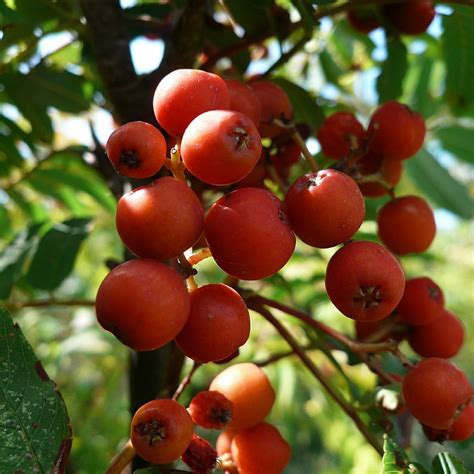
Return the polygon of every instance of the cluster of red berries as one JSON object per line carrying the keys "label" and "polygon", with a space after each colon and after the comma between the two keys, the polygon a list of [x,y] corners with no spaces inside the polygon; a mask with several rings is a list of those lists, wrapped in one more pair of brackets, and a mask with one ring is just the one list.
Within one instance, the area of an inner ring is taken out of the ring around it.
{"label": "cluster of red berries", "polygon": [[347,15],[348,22],[354,29],[362,33],[366,34],[383,25],[396,29],[399,33],[409,35],[418,35],[425,32],[434,18],[436,13],[434,7],[433,2],[429,0],[404,0],[406,1],[389,2],[380,7],[373,6],[359,7],[350,11]]}
{"label": "cluster of red berries", "polygon": [[[155,464],[165,464],[180,458],[197,473],[205,474],[217,466],[229,473],[254,474],[260,473],[264,467],[266,474],[280,474],[290,460],[291,448],[281,435],[277,428],[264,420],[272,408],[275,398],[275,392],[264,372],[253,363],[241,363],[229,367],[217,375],[211,383],[208,391],[199,392],[191,401],[187,409],[172,399],[160,399],[151,401],[142,406],[134,415],[131,425],[131,441],[137,453],[146,460]],[[208,441],[194,433],[194,424],[207,429],[226,430],[220,433],[215,450]]]}
{"label": "cluster of red berries", "polygon": [[[356,321],[377,324],[397,311],[413,329],[410,336],[413,348],[423,356],[450,357],[462,344],[462,326],[451,323],[454,317],[445,311],[441,291],[431,284],[419,285],[416,278],[407,282],[402,268],[395,255],[427,250],[436,232],[432,210],[425,201],[416,196],[394,197],[393,189],[402,174],[402,161],[414,155],[423,144],[426,126],[422,117],[394,100],[383,105],[372,114],[367,131],[350,112],[338,112],[327,118],[317,133],[324,155],[338,161],[329,169],[307,173],[289,186],[283,201],[263,186],[265,176],[285,181],[290,167],[298,161],[305,142],[291,124],[292,106],[284,91],[272,82],[256,80],[249,85],[198,70],[176,70],[162,79],[155,92],[153,109],[161,130],[144,122],[131,122],[117,129],[109,138],[106,148],[110,160],[119,173],[136,178],[160,177],[121,196],[117,206],[116,227],[122,241],[137,258],[112,268],[97,292],[96,310],[99,323],[135,351],[149,351],[174,340],[186,355],[198,363],[227,360],[248,340],[250,329],[249,311],[239,292],[225,284],[208,284],[197,288],[188,280],[194,271],[183,253],[203,239],[218,266],[234,279],[259,280],[275,274],[286,264],[295,249],[296,237],[314,248],[328,248],[344,244],[328,261],[325,286],[330,299],[343,314]],[[132,441],[139,455],[152,462],[164,463],[181,457],[198,472],[206,472],[218,462],[212,447],[193,434],[192,422],[218,429],[230,416],[222,395],[232,403],[232,416],[217,448],[218,455],[228,454],[239,473],[280,472],[289,460],[290,448],[274,427],[263,421],[274,402],[274,391],[262,371],[252,364],[237,364],[223,371],[209,387],[221,395],[202,395],[187,411],[174,400],[157,400],[139,409],[132,423]],[[392,198],[378,213],[379,236],[386,247],[371,241],[350,241],[365,218],[364,196],[386,195]],[[420,415],[410,398],[412,391],[404,381],[408,409],[425,424],[438,430],[451,427],[459,409],[468,403],[467,390],[452,390],[461,397],[452,400],[453,412],[446,413],[443,423],[434,423]],[[425,349],[448,325],[458,343],[435,353]],[[202,193],[194,189],[225,193],[204,212]],[[439,309],[439,318],[424,317],[415,308],[422,301]],[[200,403],[213,405],[214,425],[202,421]],[[446,371],[445,384],[456,387],[450,380],[459,370]],[[176,430],[178,442],[166,447]],[[174,176],[163,176],[164,168],[169,169]],[[158,405],[163,418],[151,409]],[[296,145],[290,140],[297,134],[300,138]],[[263,164],[264,173],[254,171]],[[423,335],[416,333],[423,326]]]}

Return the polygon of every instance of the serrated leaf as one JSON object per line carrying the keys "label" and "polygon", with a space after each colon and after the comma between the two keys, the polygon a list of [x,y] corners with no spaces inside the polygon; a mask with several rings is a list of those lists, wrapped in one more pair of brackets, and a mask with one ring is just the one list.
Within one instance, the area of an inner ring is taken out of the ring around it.
{"label": "serrated leaf", "polygon": [[76,218],[54,225],[41,239],[33,258],[27,274],[27,278],[30,284],[37,288],[51,291],[58,287],[71,272],[73,268],[80,246],[89,233],[89,227],[90,219],[80,218]]}
{"label": "serrated leaf", "polygon": [[440,140],[443,148],[453,154],[459,159],[470,163],[474,163],[474,129],[470,129],[458,126],[452,126],[436,130],[436,135]]}
{"label": "serrated leaf", "polygon": [[0,308],[0,434],[2,441],[0,448],[0,473],[60,473],[65,471],[72,440],[70,427],[64,402],[55,385],[50,379],[17,325],[13,321],[5,309]]}
{"label": "serrated leaf", "polygon": [[442,166],[438,162],[430,153],[423,149],[413,158],[406,160],[405,166],[408,174],[412,178],[423,193],[434,202],[441,207],[451,211],[461,217],[468,219],[474,216],[474,202],[465,186],[450,175],[448,171]]}
{"label": "serrated leaf", "polygon": [[42,226],[41,224],[35,224],[17,234],[11,242],[4,248],[0,254],[0,300],[7,299],[15,283],[21,276],[24,264],[27,258],[35,249],[39,239],[38,233]]}
{"label": "serrated leaf", "polygon": [[442,15],[443,27],[443,33],[442,38],[444,59],[446,66],[446,81],[445,94],[446,98],[456,111],[461,111],[465,109],[474,102],[474,89],[472,86],[472,79],[474,76],[474,50],[471,45],[474,44],[474,10],[471,6],[452,5],[453,13],[450,15]]}
{"label": "serrated leaf", "polygon": [[322,110],[316,102],[315,98],[305,89],[282,77],[276,77],[271,80],[284,89],[288,96],[292,105],[296,121],[306,123],[315,131],[317,130],[325,118]]}
{"label": "serrated leaf", "polygon": [[457,458],[452,454],[448,452],[442,452],[437,455],[433,460],[432,464],[433,470],[433,474],[471,474],[465,467],[462,461]]}
{"label": "serrated leaf", "polygon": [[408,68],[407,53],[407,48],[399,37],[387,37],[387,57],[381,66],[381,72],[377,79],[376,86],[380,103],[399,98],[402,94],[403,88],[403,81]]}

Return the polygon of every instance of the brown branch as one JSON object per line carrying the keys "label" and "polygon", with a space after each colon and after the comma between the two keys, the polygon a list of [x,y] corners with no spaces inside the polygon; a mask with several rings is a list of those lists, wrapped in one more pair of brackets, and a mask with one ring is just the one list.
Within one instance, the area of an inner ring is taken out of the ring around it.
{"label": "brown branch", "polygon": [[190,383],[193,376],[197,370],[202,364],[198,362],[194,361],[190,371],[186,376],[181,382],[172,397],[172,401],[173,400],[177,401],[180,397],[185,389]]}
{"label": "brown branch", "polygon": [[[272,355],[267,358],[260,361],[255,361],[254,364],[260,367],[264,367],[271,364],[279,361],[282,359],[295,355],[295,352],[292,350],[276,353]],[[301,350],[306,351],[310,350],[315,349],[312,344],[308,344],[308,345],[303,346],[302,345]]]}
{"label": "brown branch", "polygon": [[383,449],[379,440],[373,435],[355,410],[331,384],[325,379],[323,375],[314,363],[309,357],[301,348],[296,340],[284,326],[274,317],[270,311],[257,304],[252,304],[249,307],[263,316],[269,323],[273,325],[278,332],[287,342],[302,362],[324,388],[330,396],[353,421],[360,432],[373,447],[381,457],[383,454]]}
{"label": "brown branch", "polygon": [[8,310],[13,311],[29,307],[38,307],[61,306],[95,306],[95,301],[91,300],[81,299],[57,300],[54,298],[47,299],[38,301],[28,301],[20,303],[7,303],[5,306]]}
{"label": "brown branch", "polygon": [[105,474],[121,474],[122,472],[134,458],[136,453],[135,449],[132,444],[130,438],[122,449],[113,460],[105,472]]}

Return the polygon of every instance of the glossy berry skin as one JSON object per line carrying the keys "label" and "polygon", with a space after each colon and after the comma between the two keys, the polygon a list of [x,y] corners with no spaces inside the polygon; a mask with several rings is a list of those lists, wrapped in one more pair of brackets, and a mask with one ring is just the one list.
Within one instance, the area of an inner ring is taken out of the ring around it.
{"label": "glossy berry skin", "polygon": [[232,276],[245,280],[252,280],[263,279],[276,273],[283,267],[292,255],[295,245],[295,237],[287,222],[286,216],[282,208],[282,203],[277,197],[267,190],[255,188],[240,188],[222,197],[211,207],[205,219],[205,235],[213,256],[219,267]]}
{"label": "glossy berry skin", "polygon": [[336,112],[325,119],[318,130],[317,135],[318,140],[321,146],[322,151],[328,158],[339,159],[348,156],[351,151],[358,149],[361,145],[365,135],[365,130],[353,113],[347,112]]}
{"label": "glossy berry skin", "polygon": [[269,413],[275,400],[275,392],[263,370],[254,364],[250,363],[242,363],[232,365],[221,372],[214,378],[209,387],[210,391],[217,391],[221,393],[233,403],[233,416],[232,420],[226,427],[227,430],[233,430],[240,429],[252,426],[263,420]]}
{"label": "glossy berry skin", "polygon": [[251,88],[251,87],[238,80],[228,79],[230,80],[224,80],[228,88],[230,103],[230,109],[247,115],[254,123],[257,128],[259,126],[261,114],[261,108],[260,103],[256,95]]}
{"label": "glossy berry skin", "polygon": [[472,395],[472,388],[466,375],[454,365],[445,359],[439,358],[429,358],[423,360],[405,376],[402,387],[403,397],[409,412],[422,423],[436,429],[446,429],[450,427],[454,420],[458,409],[461,409],[470,402]]}
{"label": "glossy berry skin", "polygon": [[413,350],[418,354],[424,357],[434,357],[449,358],[453,357],[458,353],[462,346],[464,341],[464,328],[460,321],[455,315],[445,309],[441,316],[430,324],[413,327],[408,337],[408,341]]}
{"label": "glossy berry skin", "polygon": [[463,441],[471,438],[474,434],[474,405],[472,403],[465,407],[458,417],[453,423],[449,432],[449,440],[456,441]]}
{"label": "glossy berry skin", "polygon": [[204,214],[201,203],[195,193],[183,182],[171,177],[163,177],[148,185],[136,188],[122,196],[118,202],[116,214],[116,223],[117,231],[122,241],[132,252],[141,257],[153,258],[161,260],[174,258],[192,246],[199,238],[203,232]]}
{"label": "glossy berry skin", "polygon": [[329,248],[349,240],[362,224],[365,214],[365,205],[363,197],[357,185],[353,179],[344,173],[332,169],[328,169],[302,176],[293,183],[288,190],[285,200],[285,205],[290,225],[297,236],[308,245],[318,248]]}
{"label": "glossy berry skin", "polygon": [[381,26],[378,18],[373,8],[368,9],[364,9],[350,10],[347,14],[347,19],[352,28],[359,32],[363,34],[367,34],[377,28]]}
{"label": "glossy berry skin", "polygon": [[186,128],[193,119],[206,111],[229,108],[229,94],[224,80],[218,75],[203,71],[188,69],[178,69],[165,76],[158,85],[155,91],[153,101],[153,110],[158,123],[170,134],[176,136],[182,136]]}
{"label": "glossy berry skin", "polygon": [[146,122],[134,121],[121,126],[111,134],[107,142],[106,147],[107,156],[118,173],[127,176],[137,178],[147,178],[152,176],[160,170],[166,158],[167,147],[165,138],[159,130]]}
{"label": "glossy berry skin", "polygon": [[138,455],[147,461],[154,464],[165,464],[174,461],[180,457],[188,447],[193,437],[193,424],[191,418],[183,406],[170,399],[159,399],[150,401],[138,409],[131,422],[131,441]]}
{"label": "glossy berry skin", "polygon": [[189,318],[182,330],[174,340],[187,357],[202,363],[224,359],[233,353],[248,340],[250,332],[250,319],[248,310],[243,300],[237,291],[224,284],[210,284],[199,287],[190,294],[191,306]]}
{"label": "glossy berry skin", "polygon": [[192,399],[188,408],[188,411],[192,418],[193,422],[205,428],[222,430],[232,419],[233,415],[233,403],[221,393],[216,391],[201,391]]}
{"label": "glossy berry skin", "polygon": [[410,35],[417,35],[425,33],[435,16],[435,10],[432,2],[423,0],[410,0],[402,3],[387,4],[383,8],[383,12],[385,17],[400,33]]}
{"label": "glossy berry skin", "polygon": [[183,280],[176,271],[155,260],[147,259],[137,259],[128,261],[116,267],[108,274],[99,287],[96,299],[96,312],[99,323],[105,329],[111,332],[124,344],[137,351],[148,351],[156,349],[171,341],[180,332],[187,320],[190,309],[190,302],[189,295]]}
{"label": "glossy berry skin", "polygon": [[352,319],[363,321],[373,321],[385,318],[395,309],[403,294],[405,283],[404,273],[399,263],[389,251],[379,244],[367,241],[356,241],[346,244],[333,255],[328,264],[326,274],[326,290],[332,302],[343,314]]}
{"label": "glossy berry skin", "polygon": [[258,161],[262,150],[260,135],[251,119],[240,112],[223,110],[216,110],[203,113],[194,119],[185,130],[181,144],[181,156],[186,167],[191,174],[203,182],[214,185],[229,185],[242,179],[250,173]]}
{"label": "glossy berry skin", "polygon": [[212,447],[208,441],[194,434],[190,444],[182,456],[182,461],[186,464],[194,471],[191,472],[204,474],[213,470],[216,465],[217,459],[217,451]]}
{"label": "glossy berry skin", "polygon": [[273,119],[279,119],[288,120],[292,118],[293,114],[292,106],[287,95],[280,86],[268,81],[257,81],[250,84],[260,103],[261,107],[261,115],[259,131],[262,138],[273,138],[280,134],[282,130],[276,125],[271,124]]}
{"label": "glossy berry skin", "polygon": [[436,234],[436,225],[434,215],[431,208],[425,200],[417,196],[409,195],[394,199],[385,204],[379,211],[377,216],[378,234],[381,241],[393,252],[400,255],[423,252],[429,248]]}
{"label": "glossy berry skin", "polygon": [[369,151],[380,155],[385,159],[403,160],[412,157],[422,147],[426,131],[425,122],[421,115],[413,111],[407,106],[395,101],[389,101],[382,105],[375,111],[370,120],[367,135]]}
{"label": "glossy berry skin", "polygon": [[397,312],[400,316],[403,322],[412,326],[422,326],[432,323],[442,316],[444,309],[444,295],[440,287],[432,280],[428,277],[417,277],[419,278],[408,279],[406,282],[404,293],[397,308]]}
{"label": "glossy berry skin", "polygon": [[233,438],[231,447],[233,460],[237,465],[240,474],[280,474],[288,464],[291,456],[291,447],[281,435],[276,427],[267,422],[263,422],[251,427],[237,432]]}

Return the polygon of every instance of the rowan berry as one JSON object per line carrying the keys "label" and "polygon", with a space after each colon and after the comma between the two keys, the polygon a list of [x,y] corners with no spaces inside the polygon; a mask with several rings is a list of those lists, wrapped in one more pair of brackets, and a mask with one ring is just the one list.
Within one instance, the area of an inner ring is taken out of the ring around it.
{"label": "rowan berry", "polygon": [[471,438],[474,434],[474,404],[471,403],[465,407],[459,415],[455,420],[450,429],[449,434],[449,440],[456,441],[463,441]]}
{"label": "rowan berry", "polygon": [[232,420],[233,412],[233,403],[221,393],[217,391],[200,391],[191,401],[188,410],[194,422],[195,423],[205,428],[216,429],[222,429]]}
{"label": "rowan berry", "polygon": [[361,8],[354,10],[350,10],[347,14],[347,19],[352,28],[359,32],[363,34],[367,34],[381,26],[376,10],[372,7],[368,8]]}
{"label": "rowan berry", "polygon": [[257,128],[260,122],[261,110],[260,102],[251,87],[237,80],[224,80],[228,88],[230,103],[229,109],[246,114],[254,123]]}
{"label": "rowan berry", "polygon": [[401,33],[409,35],[417,35],[425,33],[435,16],[435,10],[432,1],[418,0],[409,0],[407,1],[384,5],[383,9],[383,13],[386,19]]}
{"label": "rowan berry", "polygon": [[194,434],[188,447],[182,456],[182,461],[190,467],[195,474],[205,474],[214,469],[217,462],[217,451],[212,447],[208,441]]}

